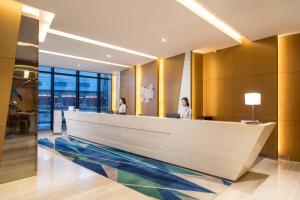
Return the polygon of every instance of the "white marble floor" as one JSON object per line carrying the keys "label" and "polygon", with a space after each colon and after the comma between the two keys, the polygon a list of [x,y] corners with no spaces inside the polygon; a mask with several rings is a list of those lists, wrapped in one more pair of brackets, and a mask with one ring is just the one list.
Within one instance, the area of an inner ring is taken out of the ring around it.
{"label": "white marble floor", "polygon": [[300,200],[300,162],[295,162],[280,160],[274,160],[263,158],[259,158],[256,163],[249,172],[230,187],[224,192],[215,199],[218,200],[282,200]]}
{"label": "white marble floor", "polygon": [[151,199],[142,194],[128,188],[76,164],[54,153],[39,147],[38,150],[38,172],[36,176],[15,181],[3,184],[0,184],[0,200],[31,200],[35,199],[48,200],[79,200],[86,199],[84,200],[103,199],[113,200],[144,199]]}
{"label": "white marble floor", "polygon": [[[150,198],[132,190],[124,186],[75,164],[56,154],[42,148],[38,148],[38,172],[37,176],[32,177],[4,184],[0,184],[0,200],[13,200],[18,199],[22,200],[33,199],[41,199],[45,200],[50,199],[60,200],[71,199],[113,199],[120,200],[124,199],[128,200],[135,199],[141,200]],[[217,197],[216,200],[300,200],[300,163],[280,160],[273,160],[265,158],[259,158],[251,170],[237,182],[233,184],[224,192]]]}

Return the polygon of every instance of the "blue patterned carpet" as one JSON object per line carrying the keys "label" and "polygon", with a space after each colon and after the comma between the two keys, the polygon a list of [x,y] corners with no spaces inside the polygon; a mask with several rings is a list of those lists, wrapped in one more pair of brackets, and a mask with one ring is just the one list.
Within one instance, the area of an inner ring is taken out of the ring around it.
{"label": "blue patterned carpet", "polygon": [[41,146],[58,152],[62,155],[72,160],[73,162],[126,186],[132,189],[154,198],[165,200],[184,200],[207,199],[212,199],[231,185],[231,182],[217,178],[208,176],[194,171],[189,170],[159,161],[113,148],[80,140],[72,137],[58,137],[53,141],[48,138],[39,139],[37,143]]}

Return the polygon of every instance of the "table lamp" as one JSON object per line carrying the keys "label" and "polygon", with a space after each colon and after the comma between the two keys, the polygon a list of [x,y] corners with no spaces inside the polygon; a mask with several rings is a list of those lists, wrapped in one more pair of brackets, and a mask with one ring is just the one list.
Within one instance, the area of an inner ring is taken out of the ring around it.
{"label": "table lamp", "polygon": [[245,93],[245,105],[251,105],[252,107],[252,122],[258,122],[258,120],[255,120],[254,117],[254,109],[255,105],[261,105],[261,94],[259,93]]}

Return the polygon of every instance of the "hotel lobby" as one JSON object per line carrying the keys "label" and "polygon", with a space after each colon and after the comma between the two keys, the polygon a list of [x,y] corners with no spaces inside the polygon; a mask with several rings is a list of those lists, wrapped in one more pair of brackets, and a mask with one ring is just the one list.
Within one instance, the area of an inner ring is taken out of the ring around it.
{"label": "hotel lobby", "polygon": [[91,0],[87,1],[57,0],[0,0],[0,200],[50,199],[61,200],[79,199],[138,200],[149,199],[172,200],[300,200],[300,0],[243,0]]}

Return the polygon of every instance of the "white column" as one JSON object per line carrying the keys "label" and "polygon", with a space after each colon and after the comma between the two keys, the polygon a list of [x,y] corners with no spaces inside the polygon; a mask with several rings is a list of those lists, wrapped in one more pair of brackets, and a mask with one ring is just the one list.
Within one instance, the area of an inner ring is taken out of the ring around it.
{"label": "white column", "polygon": [[187,97],[189,100],[190,103],[191,101],[191,51],[187,51],[186,53],[185,51],[185,56],[183,69],[182,76],[181,84],[180,95],[178,101],[178,111],[179,113],[182,106],[181,105],[181,100],[183,97]]}

